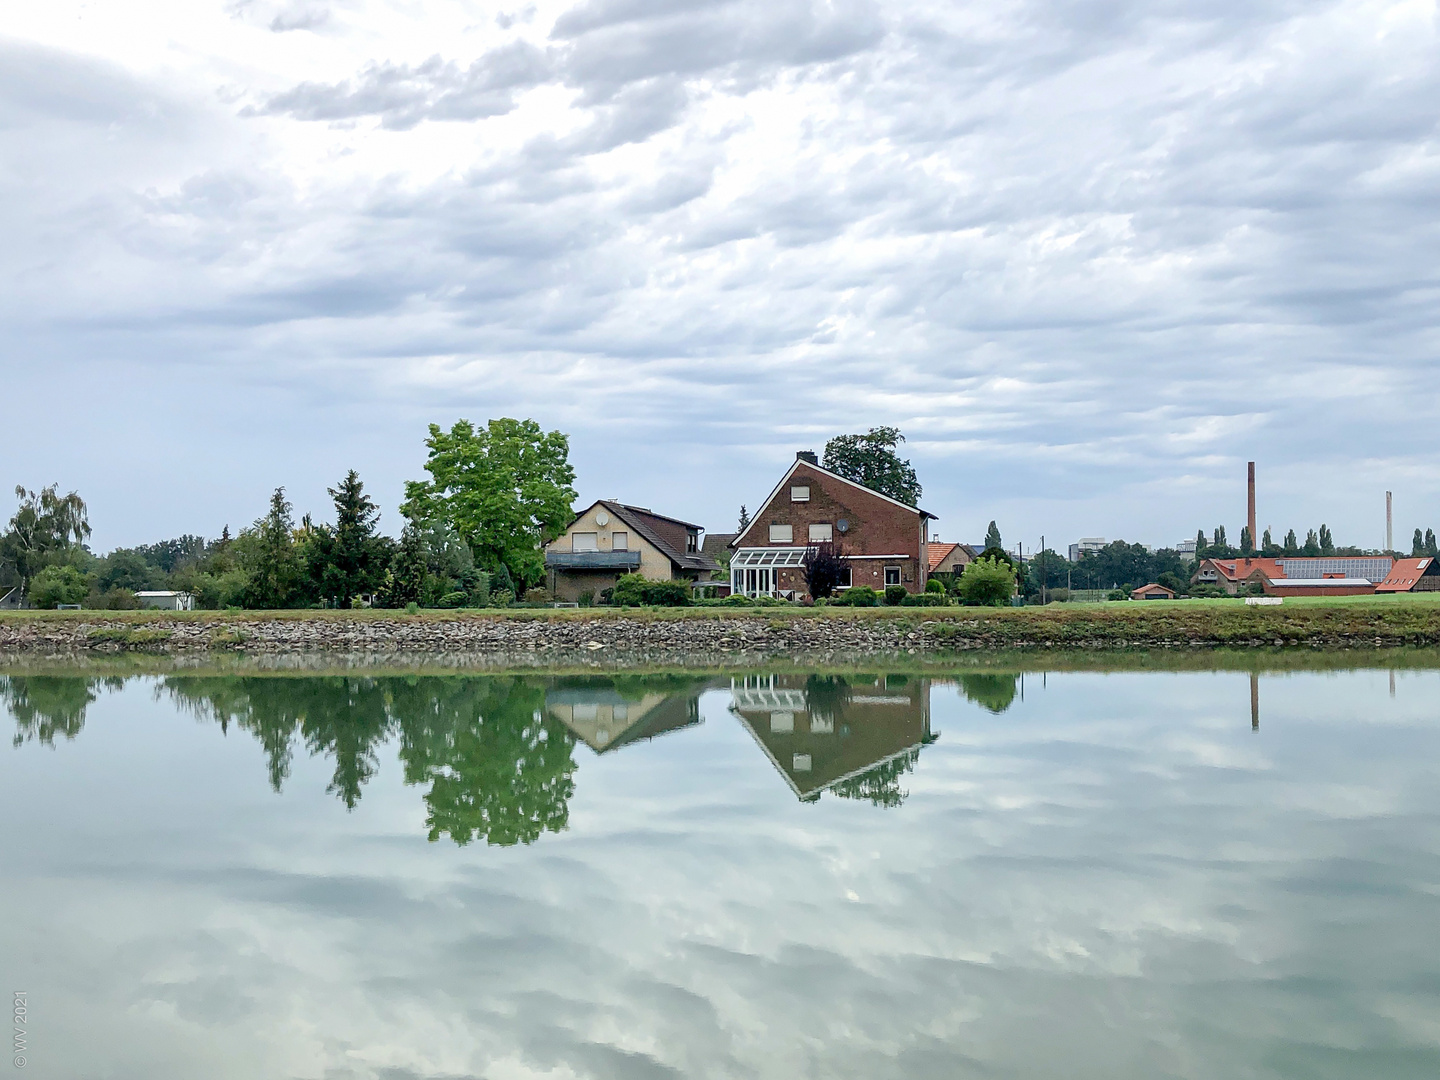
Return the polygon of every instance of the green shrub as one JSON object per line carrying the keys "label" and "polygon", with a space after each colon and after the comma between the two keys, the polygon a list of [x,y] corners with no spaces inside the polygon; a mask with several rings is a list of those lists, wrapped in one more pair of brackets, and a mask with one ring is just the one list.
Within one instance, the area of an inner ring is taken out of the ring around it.
{"label": "green shrub", "polygon": [[464,606],[467,599],[467,593],[458,590],[449,592],[440,597],[437,606],[444,608],[459,608]]}
{"label": "green shrub", "polygon": [[513,592],[507,589],[500,589],[491,591],[489,602],[489,606],[499,608],[505,608],[509,606],[513,603],[515,598]]}
{"label": "green shrub", "polygon": [[842,593],[835,603],[847,606],[862,607],[874,607],[878,605],[879,599],[878,595],[873,588],[867,585],[861,585],[849,589]]}
{"label": "green shrub", "polygon": [[932,577],[927,580],[925,592],[930,593],[938,593],[943,594],[946,590],[941,580]]}
{"label": "green shrub", "polygon": [[543,604],[548,604],[553,602],[553,596],[551,592],[548,588],[538,586],[527,589],[523,596],[526,603]]}
{"label": "green shrub", "polygon": [[100,594],[91,596],[87,602],[90,607],[106,610],[137,610],[142,606],[133,591],[123,588],[113,588]]}
{"label": "green shrub", "polygon": [[89,594],[89,583],[76,567],[69,565],[45,567],[31,579],[28,598],[32,608],[50,610],[62,604],[72,605],[83,603]]}
{"label": "green shrub", "polygon": [[884,592],[885,603],[892,606],[901,604],[908,594],[908,592],[903,585],[886,585]]}
{"label": "green shrub", "polygon": [[406,604],[404,609],[407,614],[412,615],[418,614],[420,609],[418,603],[414,601],[411,601]]}
{"label": "green shrub", "polygon": [[586,608],[593,606],[595,598],[595,590],[583,590],[579,593],[577,598],[579,606]]}
{"label": "green shrub", "polygon": [[1015,592],[1015,570],[1009,562],[996,558],[980,558],[966,565],[959,579],[958,591],[964,603],[970,606],[1004,606]]}
{"label": "green shrub", "polygon": [[1107,599],[1111,601],[1123,601],[1129,599],[1129,593],[1120,588],[1114,588],[1107,595]]}
{"label": "green shrub", "polygon": [[618,606],[688,606],[691,602],[690,590],[686,582],[673,580],[653,581],[635,572],[621,577],[613,589],[611,602]]}
{"label": "green shrub", "polygon": [[1190,586],[1188,592],[1190,596],[1200,598],[1215,598],[1228,596],[1227,591],[1221,586],[1209,584],[1195,584]]}
{"label": "green shrub", "polygon": [[922,607],[934,607],[945,606],[947,602],[943,594],[927,590],[925,593],[915,594],[907,594],[901,601],[901,606]]}
{"label": "green shrub", "polygon": [[1059,588],[1048,591],[1048,596],[1051,602],[1057,602],[1064,603],[1070,601],[1070,590],[1066,588]]}

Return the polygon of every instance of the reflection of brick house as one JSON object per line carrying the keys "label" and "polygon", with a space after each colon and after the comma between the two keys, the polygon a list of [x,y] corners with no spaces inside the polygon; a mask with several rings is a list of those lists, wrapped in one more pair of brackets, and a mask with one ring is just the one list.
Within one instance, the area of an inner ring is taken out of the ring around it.
{"label": "reflection of brick house", "polygon": [[930,728],[930,680],[883,677],[868,685],[841,679],[817,681],[813,676],[755,675],[731,679],[732,711],[743,723],[798,797],[809,801],[847,781],[860,778],[884,763],[903,758],[902,765],[912,765],[920,749],[933,740]]}
{"label": "reflection of brick house", "polygon": [[829,540],[838,548],[848,571],[841,587],[868,585],[881,592],[887,585],[901,585],[911,592],[923,591],[928,574],[927,524],[935,516],[879,493],[818,466],[814,453],[802,452],[756,512],[748,527],[731,541],[731,585],[734,593],[806,595],[807,589],[802,563],[807,548]]}
{"label": "reflection of brick house", "polygon": [[716,568],[714,561],[701,553],[700,526],[657,514],[647,509],[602,499],[577,516],[560,536],[545,547],[545,563],[549,587],[557,600],[575,601],[585,592],[595,594],[614,586],[621,574],[638,573],[651,580],[707,580]]}

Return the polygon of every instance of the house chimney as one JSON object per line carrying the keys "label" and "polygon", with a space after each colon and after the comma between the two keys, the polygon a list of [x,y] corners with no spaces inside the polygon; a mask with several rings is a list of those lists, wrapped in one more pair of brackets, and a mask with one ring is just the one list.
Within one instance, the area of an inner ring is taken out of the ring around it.
{"label": "house chimney", "polygon": [[1255,464],[1252,460],[1248,465],[1247,489],[1248,497],[1247,518],[1251,547],[1259,551],[1260,544],[1257,528],[1255,478]]}
{"label": "house chimney", "polygon": [[814,451],[810,450],[796,452],[796,459],[800,461],[805,461],[818,467],[818,456]]}

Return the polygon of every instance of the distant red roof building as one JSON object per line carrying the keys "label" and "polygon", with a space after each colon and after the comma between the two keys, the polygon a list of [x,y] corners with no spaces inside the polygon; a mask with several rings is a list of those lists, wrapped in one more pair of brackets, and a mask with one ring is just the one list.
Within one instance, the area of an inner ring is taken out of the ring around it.
{"label": "distant red roof building", "polygon": [[1440,561],[1432,557],[1398,559],[1386,578],[1376,586],[1376,591],[1382,593],[1419,592],[1424,591],[1440,591]]}
{"label": "distant red roof building", "polygon": [[[1218,585],[1234,596],[1251,583],[1265,586],[1269,583],[1352,579],[1362,581],[1373,588],[1394,572],[1396,561],[1389,556],[1341,556],[1213,559],[1207,558],[1200,560],[1191,583]],[[1296,590],[1313,590],[1317,586],[1296,586]],[[1306,591],[1304,595],[1324,595],[1313,591]],[[1324,588],[1337,589],[1332,584]]]}

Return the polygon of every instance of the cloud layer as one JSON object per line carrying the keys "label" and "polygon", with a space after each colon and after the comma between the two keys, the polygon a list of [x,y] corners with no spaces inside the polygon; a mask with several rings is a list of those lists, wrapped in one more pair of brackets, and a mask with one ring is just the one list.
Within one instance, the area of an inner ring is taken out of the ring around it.
{"label": "cloud layer", "polygon": [[[0,211],[6,228],[3,365],[22,409],[15,481],[88,487],[102,537],[132,541],[255,515],[267,488],[284,482],[318,510],[324,484],[355,463],[391,502],[419,466],[424,421],[521,413],[573,433],[583,495],[630,497],[723,529],[741,501],[756,502],[792,452],[880,422],[902,426],[945,535],[970,539],[997,517],[1010,540],[1100,533],[1163,542],[1242,516],[1244,460],[1261,461],[1262,524],[1301,528],[1327,520],[1341,542],[1379,544],[1383,490],[1396,489],[1400,531],[1440,522],[1440,489],[1422,457],[1440,406],[1434,385],[1440,71],[1433,3],[1381,3],[881,5],[863,2],[604,2],[528,5],[272,2],[179,6],[158,2],[120,15],[64,2],[24,17],[0,44]],[[44,402],[67,401],[77,432],[62,440]],[[135,415],[167,413],[168,431],[135,431]],[[185,512],[152,494],[180,492]]]}

